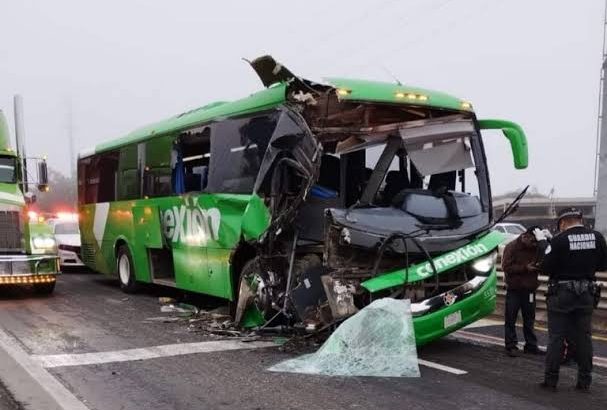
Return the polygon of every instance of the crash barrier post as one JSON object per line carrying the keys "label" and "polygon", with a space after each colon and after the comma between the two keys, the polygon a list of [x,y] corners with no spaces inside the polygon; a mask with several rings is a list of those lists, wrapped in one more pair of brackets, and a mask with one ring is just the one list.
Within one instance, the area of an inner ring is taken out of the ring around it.
{"label": "crash barrier post", "polygon": [[[603,290],[599,304],[593,315],[593,330],[599,332],[603,333],[607,332],[607,272],[597,272],[597,281],[603,284]],[[548,276],[540,275],[539,277],[540,285],[536,294],[537,302],[536,320],[541,324],[545,324],[547,316],[546,313],[546,301],[545,294],[547,287]],[[494,315],[503,319],[506,290],[504,280],[504,273],[498,268],[497,275],[498,280],[497,285],[497,306]]]}

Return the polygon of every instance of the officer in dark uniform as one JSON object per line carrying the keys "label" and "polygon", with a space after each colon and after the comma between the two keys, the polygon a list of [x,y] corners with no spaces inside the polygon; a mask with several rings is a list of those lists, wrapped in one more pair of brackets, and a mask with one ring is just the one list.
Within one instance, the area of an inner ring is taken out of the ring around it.
{"label": "officer in dark uniform", "polygon": [[583,216],[581,211],[575,208],[568,208],[559,213],[558,224],[559,234],[554,237],[546,248],[541,268],[549,277],[547,296],[549,341],[546,357],[544,382],[540,386],[552,390],[556,390],[559,373],[563,343],[564,339],[569,336],[574,337],[577,351],[578,375],[576,389],[587,392],[591,384],[592,358],[591,320],[597,289],[595,282],[595,272],[607,269],[607,246],[604,237],[599,232],[586,228],[583,224]]}

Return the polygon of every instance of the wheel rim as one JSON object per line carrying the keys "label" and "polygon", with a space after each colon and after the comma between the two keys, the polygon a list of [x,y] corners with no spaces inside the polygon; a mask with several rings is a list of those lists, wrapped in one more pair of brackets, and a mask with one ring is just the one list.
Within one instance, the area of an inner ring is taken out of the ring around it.
{"label": "wheel rim", "polygon": [[[266,316],[270,310],[271,312],[271,303],[267,285],[262,276],[257,272],[252,272],[247,275],[242,277],[241,280],[244,284],[245,282],[253,294],[254,298],[253,302],[256,307]],[[241,289],[242,291],[242,284]]]}
{"label": "wheel rim", "polygon": [[118,265],[119,276],[121,281],[124,285],[128,285],[130,277],[130,264],[127,255],[124,254],[120,257]]}

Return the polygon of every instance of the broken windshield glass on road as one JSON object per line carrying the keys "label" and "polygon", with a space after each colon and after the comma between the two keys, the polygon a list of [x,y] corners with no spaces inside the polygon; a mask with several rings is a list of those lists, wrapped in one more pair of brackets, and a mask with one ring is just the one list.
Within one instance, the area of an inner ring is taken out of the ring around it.
{"label": "broken windshield glass on road", "polygon": [[270,371],[338,376],[412,377],[420,377],[411,310],[410,301],[384,298],[375,301],[341,324],[317,352],[281,362],[269,368]]}

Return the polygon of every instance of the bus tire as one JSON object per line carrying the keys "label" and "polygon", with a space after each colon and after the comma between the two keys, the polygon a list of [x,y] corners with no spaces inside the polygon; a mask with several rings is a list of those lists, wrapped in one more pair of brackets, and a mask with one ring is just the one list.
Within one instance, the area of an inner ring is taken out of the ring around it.
{"label": "bus tire", "polygon": [[122,245],[118,248],[117,255],[117,272],[121,290],[126,293],[135,293],[139,288],[139,284],[137,283],[131,253],[126,245]]}
{"label": "bus tire", "polygon": [[56,282],[54,281],[52,282],[35,284],[34,287],[34,292],[39,295],[48,295],[52,294],[55,288]]}
{"label": "bus tire", "polygon": [[[258,257],[251,259],[245,263],[240,273],[236,291],[237,291],[235,301],[230,305],[232,318],[236,321],[237,317],[238,304],[240,303],[241,293],[241,289],[243,282],[254,276],[260,277],[262,276],[259,272],[260,264]],[[253,296],[254,302],[264,319],[267,319],[274,315],[275,312],[271,304],[270,295],[266,292],[260,291],[262,292],[256,292]],[[238,326],[241,323],[237,323]]]}

